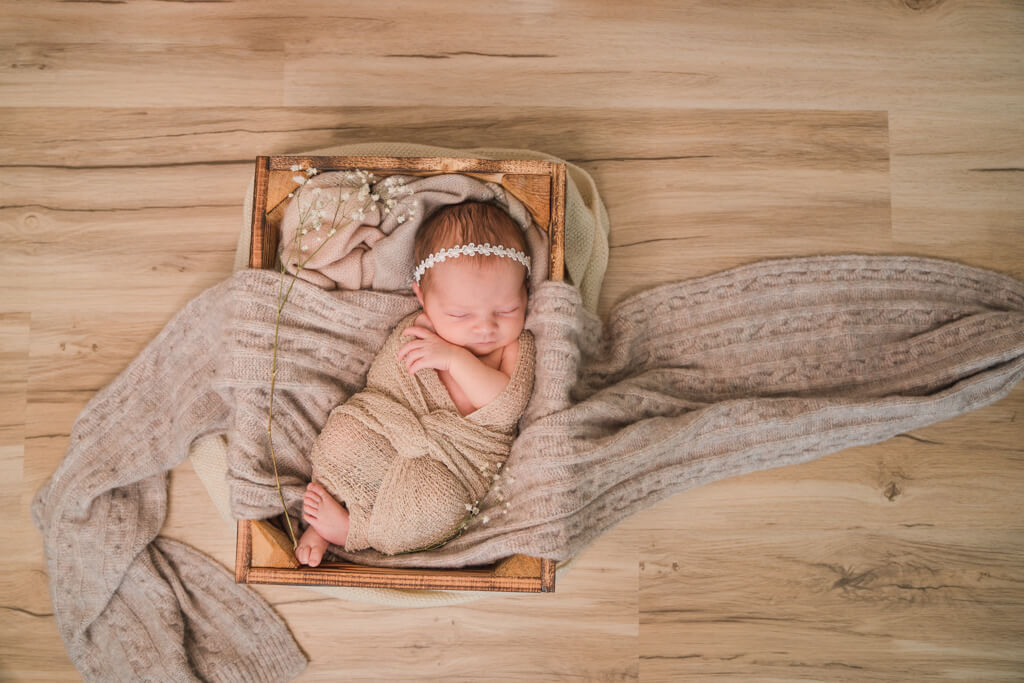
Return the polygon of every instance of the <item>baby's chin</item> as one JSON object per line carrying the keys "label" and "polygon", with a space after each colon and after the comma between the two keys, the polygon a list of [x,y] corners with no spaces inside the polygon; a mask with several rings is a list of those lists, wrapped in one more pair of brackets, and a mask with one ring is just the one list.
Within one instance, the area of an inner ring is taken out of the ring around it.
{"label": "baby's chin", "polygon": [[476,356],[479,357],[483,357],[503,348],[505,345],[498,341],[488,344],[469,344],[464,347]]}

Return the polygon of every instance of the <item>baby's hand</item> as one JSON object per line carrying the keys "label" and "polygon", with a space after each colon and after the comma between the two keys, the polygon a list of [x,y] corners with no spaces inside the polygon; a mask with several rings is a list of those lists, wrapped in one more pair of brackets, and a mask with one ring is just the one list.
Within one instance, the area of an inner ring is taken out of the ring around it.
{"label": "baby's hand", "polygon": [[407,343],[400,348],[397,354],[399,360],[405,359],[408,371],[413,374],[424,368],[431,368],[448,371],[457,355],[465,349],[448,342],[436,334],[433,330],[413,324],[403,332],[403,336],[412,336],[418,338]]}

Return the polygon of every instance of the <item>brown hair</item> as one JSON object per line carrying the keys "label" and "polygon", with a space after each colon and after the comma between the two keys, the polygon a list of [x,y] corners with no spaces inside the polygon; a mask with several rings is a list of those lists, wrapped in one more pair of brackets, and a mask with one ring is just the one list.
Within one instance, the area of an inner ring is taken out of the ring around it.
{"label": "brown hair", "polygon": [[[417,265],[431,254],[441,250],[469,243],[499,245],[520,250],[530,256],[530,251],[522,229],[505,210],[492,203],[473,201],[466,201],[461,203],[444,206],[437,210],[420,225],[414,238],[414,260]],[[459,259],[468,259],[475,264],[480,264],[493,257],[477,254],[463,255]],[[426,289],[432,269],[427,269],[420,281],[420,287]]]}

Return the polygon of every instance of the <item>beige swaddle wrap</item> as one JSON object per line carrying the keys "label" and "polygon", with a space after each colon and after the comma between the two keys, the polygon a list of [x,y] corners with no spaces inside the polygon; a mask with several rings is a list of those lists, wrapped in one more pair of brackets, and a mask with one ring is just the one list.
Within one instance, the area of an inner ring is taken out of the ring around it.
{"label": "beige swaddle wrap", "polygon": [[466,505],[479,500],[488,490],[492,476],[508,456],[522,414],[533,390],[535,353],[533,335],[525,329],[520,333],[518,358],[509,383],[493,401],[462,417],[435,369],[427,368],[412,376],[396,354],[411,338],[402,335],[422,311],[417,311],[400,321],[369,368],[366,387],[332,410],[310,453],[313,480],[320,483],[349,510],[350,526],[344,550],[353,551],[371,547],[389,555],[415,549],[446,539],[468,515]]}

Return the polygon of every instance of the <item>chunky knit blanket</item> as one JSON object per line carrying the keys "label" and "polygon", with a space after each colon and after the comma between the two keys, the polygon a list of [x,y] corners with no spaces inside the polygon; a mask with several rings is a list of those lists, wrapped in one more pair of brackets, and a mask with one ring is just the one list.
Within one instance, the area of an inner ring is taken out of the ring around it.
{"label": "chunky knit blanket", "polygon": [[372,548],[391,555],[440,543],[454,534],[474,504],[488,492],[492,479],[508,457],[521,416],[532,393],[534,378],[534,347],[532,334],[525,329],[520,333],[518,358],[508,384],[494,400],[463,417],[434,369],[426,368],[413,375],[396,355],[404,343],[414,339],[403,334],[421,312],[416,311],[400,321],[369,368],[365,387],[332,411],[310,452],[313,480],[320,483],[339,501],[344,502],[349,514],[349,530],[344,546],[348,551]]}
{"label": "chunky knit blanket", "polygon": [[[1004,396],[1024,374],[1024,283],[993,272],[938,260],[879,256],[840,256],[767,261],[642,292],[617,304],[605,324],[583,306],[577,289],[561,282],[545,282],[532,293],[526,323],[536,342],[536,384],[499,482],[502,493],[483,502],[479,522],[439,549],[392,557],[372,550],[341,552],[346,559],[383,566],[455,567],[490,562],[518,552],[559,560],[573,556],[619,521],[677,492],[730,476],[807,461],[850,446],[873,443],[983,406]],[[166,472],[184,460],[194,439],[227,432],[232,509],[237,518],[263,518],[279,513],[266,436],[268,384],[279,274],[245,269],[192,299],[115,381],[94,396],[74,424],[66,457],[32,504],[33,519],[43,534],[55,615],[72,660],[89,680],[279,679],[295,675],[305,663],[283,625],[251,591],[190,549],[157,536],[166,510]],[[418,307],[410,294],[330,290],[297,281],[282,320],[274,431],[286,501],[296,516],[312,469],[306,455],[331,410],[363,385],[370,362],[394,326]]]}

